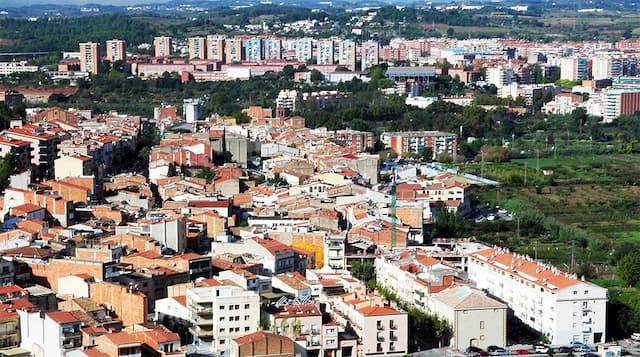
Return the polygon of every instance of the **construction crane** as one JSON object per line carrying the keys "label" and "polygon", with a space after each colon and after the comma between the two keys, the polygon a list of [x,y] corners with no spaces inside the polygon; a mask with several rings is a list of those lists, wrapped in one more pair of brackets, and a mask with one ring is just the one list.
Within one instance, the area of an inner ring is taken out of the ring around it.
{"label": "construction crane", "polygon": [[391,249],[393,250],[396,245],[396,230],[397,218],[396,214],[397,210],[397,204],[396,181],[396,177],[395,170],[393,170],[392,173],[391,199]]}

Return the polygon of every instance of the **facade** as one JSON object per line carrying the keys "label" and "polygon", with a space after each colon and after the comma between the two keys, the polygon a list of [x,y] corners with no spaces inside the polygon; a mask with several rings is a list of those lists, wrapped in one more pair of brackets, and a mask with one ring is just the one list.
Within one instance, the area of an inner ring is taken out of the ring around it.
{"label": "facade", "polygon": [[338,43],[338,56],[337,61],[339,65],[344,66],[351,70],[355,70],[356,62],[356,43],[351,40],[340,40]]}
{"label": "facade", "polygon": [[260,296],[252,291],[248,291],[236,286],[221,285],[215,286],[209,286],[187,289],[186,300],[192,326],[189,330],[194,340],[211,351],[221,356],[228,356],[231,348],[231,340],[257,331],[259,325],[260,309]]}
{"label": "facade", "polygon": [[30,143],[24,140],[14,139],[9,136],[0,137],[0,156],[4,158],[7,154],[11,154],[15,155],[18,167],[19,172],[26,170],[31,167],[31,156],[32,148]]}
{"label": "facade", "polygon": [[393,356],[405,356],[408,351],[408,315],[391,307],[384,306],[381,297],[376,295],[372,296],[354,292],[345,294],[335,298],[332,309],[336,322],[343,327],[350,326],[361,341],[362,356],[374,356],[378,355]]}
{"label": "facade", "polygon": [[325,65],[334,63],[334,41],[331,39],[325,39],[317,41],[317,54],[316,56],[317,64]]}
{"label": "facade", "polygon": [[457,155],[458,139],[455,134],[436,131],[415,131],[411,132],[391,132],[383,133],[381,137],[382,143],[391,148],[392,151],[399,155],[406,153],[420,153],[426,148],[432,148],[432,159],[435,159],[439,154],[444,153],[451,155],[454,159]]}
{"label": "facade", "polygon": [[207,35],[207,59],[219,61],[221,62],[225,60],[225,46],[226,36],[222,35]]}
{"label": "facade", "polygon": [[540,264],[528,257],[515,254],[501,248],[490,248],[468,255],[468,276],[475,284],[477,288],[481,289],[505,302],[518,318],[532,328],[544,334],[552,344],[566,344],[575,341],[591,344],[604,342],[606,337],[606,318],[607,290],[563,272],[552,266]]}
{"label": "facade", "polygon": [[242,54],[243,56],[243,40],[239,38],[227,38],[225,44],[225,49],[224,53],[225,57],[224,63],[229,64],[236,62],[241,62],[243,59]]}
{"label": "facade", "polygon": [[269,60],[282,60],[282,40],[278,38],[271,37],[264,39],[264,59]]}
{"label": "facade", "polygon": [[126,42],[123,40],[114,39],[112,40],[106,40],[106,59],[111,62],[120,61],[126,61]]}
{"label": "facade", "polygon": [[86,42],[88,43],[80,43],[80,71],[89,73],[94,74],[98,74],[99,68],[100,59],[99,50],[99,43]]}
{"label": "facade", "polygon": [[587,58],[574,56],[575,57],[565,57],[560,60],[560,79],[573,81],[586,79],[588,68]]}
{"label": "facade", "polygon": [[263,42],[261,38],[253,37],[244,41],[245,59],[246,61],[255,63],[260,62],[263,58]]}
{"label": "facade", "polygon": [[207,39],[204,37],[192,37],[188,39],[189,59],[207,59]]}
{"label": "facade", "polygon": [[337,143],[346,145],[347,146],[353,146],[357,152],[362,152],[369,148],[373,148],[375,144],[375,134],[371,132],[364,132],[347,129],[348,130],[337,130],[334,135],[334,139]]}
{"label": "facade", "polygon": [[4,133],[6,137],[29,142],[31,146],[31,164],[35,166],[35,171],[32,175],[37,179],[50,179],[54,177],[55,160],[58,155],[58,139],[54,134],[46,133],[41,128],[33,126],[24,126],[26,127],[8,129]]}
{"label": "facade", "polygon": [[154,40],[155,57],[167,57],[171,56],[173,52],[172,45],[172,38],[163,36],[161,37],[155,37]]}
{"label": "facade", "polygon": [[364,71],[375,65],[379,64],[380,54],[380,46],[379,42],[370,40],[363,43],[361,49],[361,70]]}
{"label": "facade", "polygon": [[81,330],[82,324],[76,317],[69,312],[54,312],[46,313],[43,317],[39,311],[33,311],[17,310],[20,318],[21,347],[31,351],[33,357],[61,357],[66,355],[70,351],[82,348],[82,334]]}
{"label": "facade", "polygon": [[516,77],[514,72],[512,68],[508,67],[499,66],[497,67],[488,68],[486,74],[487,78],[487,82],[494,85],[498,88],[512,84],[516,81]]}
{"label": "facade", "polygon": [[59,158],[55,160],[55,179],[58,180],[68,177],[78,177],[89,176],[93,174],[93,160],[91,157],[83,155],[67,155]]}
{"label": "facade", "polygon": [[507,309],[506,305],[488,297],[482,292],[469,287],[456,285],[436,295],[431,301],[431,311],[435,312],[446,319],[452,328],[452,335],[449,343],[451,347],[463,350],[470,346],[475,346],[485,349],[489,346],[507,346]]}
{"label": "facade", "polygon": [[623,59],[610,56],[597,56],[592,59],[592,79],[595,80],[609,79],[623,75]]}
{"label": "facade", "polygon": [[231,344],[230,357],[291,357],[296,356],[295,351],[295,344],[290,338],[262,331],[246,335],[238,338],[232,339]]}
{"label": "facade", "polygon": [[640,90],[636,89],[636,91],[620,90],[613,89],[603,92],[603,120],[606,124],[611,122],[621,115],[625,115],[632,114],[639,110],[640,110]]}
{"label": "facade", "polygon": [[302,38],[296,40],[295,45],[295,49],[296,59],[301,62],[306,62],[313,58],[313,39],[306,37]]}
{"label": "facade", "polygon": [[37,72],[40,68],[37,66],[31,66],[27,64],[27,61],[19,61],[15,62],[0,62],[0,76],[7,76],[14,73],[29,72]]}

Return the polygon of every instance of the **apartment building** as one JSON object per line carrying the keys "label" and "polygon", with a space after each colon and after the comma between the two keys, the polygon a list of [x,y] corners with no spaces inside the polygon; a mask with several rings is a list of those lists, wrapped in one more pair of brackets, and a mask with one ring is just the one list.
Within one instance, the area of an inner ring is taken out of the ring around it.
{"label": "apartment building", "polygon": [[31,167],[31,154],[32,150],[31,143],[23,140],[15,139],[7,135],[5,136],[0,136],[0,156],[4,157],[8,154],[12,154],[16,157],[17,171],[21,172]]}
{"label": "apartment building", "polygon": [[587,74],[588,70],[588,65],[587,58],[583,57],[574,56],[572,57],[565,57],[560,60],[560,79],[573,81],[586,79]]}
{"label": "apartment building", "polygon": [[31,351],[33,357],[61,357],[66,355],[69,351],[80,349],[82,345],[81,321],[69,312],[50,312],[42,315],[40,311],[22,310],[18,310],[20,321],[21,347]]}
{"label": "apartment building", "polygon": [[207,45],[207,59],[219,61],[221,62],[225,60],[225,48],[226,36],[222,35],[208,35],[206,39]]}
{"label": "apartment building", "polygon": [[344,66],[351,70],[355,70],[356,62],[356,43],[351,40],[340,40],[338,43],[338,54],[337,63],[342,66]]}
{"label": "apartment building", "polygon": [[204,37],[192,37],[188,39],[188,43],[189,59],[207,59],[207,39]]}
{"label": "apartment building", "polygon": [[27,64],[27,61],[17,61],[15,62],[0,62],[0,75],[5,76],[10,75],[14,73],[29,72],[37,72],[40,68],[37,66],[32,66]]}
{"label": "apartment building", "polygon": [[313,58],[313,39],[306,37],[304,38],[300,38],[295,41],[295,55],[297,60],[301,62],[305,62]]}
{"label": "apartment building", "polygon": [[259,325],[260,309],[260,297],[255,291],[247,291],[235,285],[223,285],[219,283],[209,286],[187,289],[186,300],[190,315],[190,321],[192,325],[189,330],[195,341],[212,352],[222,356],[229,356],[231,340],[257,331]]}
{"label": "apartment building", "polygon": [[451,326],[452,330],[449,346],[462,350],[470,346],[475,346],[485,349],[489,346],[507,346],[507,305],[489,297],[481,291],[465,286],[455,285],[434,296],[430,301],[430,306],[429,310],[445,318]]}
{"label": "apartment building", "polygon": [[163,36],[161,37],[154,37],[154,46],[155,52],[154,52],[156,57],[166,57],[171,56],[173,52],[172,45],[172,38]]}
{"label": "apartment building", "polygon": [[322,346],[322,314],[318,307],[314,304],[301,304],[299,305],[290,305],[284,306],[282,310],[270,316],[273,329],[277,335],[283,335],[288,337],[300,344],[310,353],[310,351],[316,351],[323,355],[321,352]]}
{"label": "apartment building", "polygon": [[519,319],[532,328],[544,334],[552,344],[565,344],[575,341],[591,344],[604,342],[606,337],[606,317],[607,289],[599,287],[575,276],[565,273],[554,267],[536,262],[529,257],[516,254],[501,248],[489,248],[468,255],[468,277],[477,287],[500,299],[508,305]]}
{"label": "apartment building", "polygon": [[414,131],[410,132],[386,132],[381,135],[381,142],[392,149],[392,151],[399,155],[407,153],[420,153],[426,148],[432,148],[432,159],[434,159],[440,154],[445,153],[455,158],[457,154],[458,138],[456,134],[437,131]]}
{"label": "apartment building", "polygon": [[101,60],[99,52],[99,43],[88,42],[86,43],[80,43],[79,47],[80,53],[80,72],[87,72],[93,74],[98,74],[99,69],[99,65]]}
{"label": "apartment building", "polygon": [[371,132],[365,132],[348,129],[346,130],[336,130],[333,136],[333,139],[336,143],[351,147],[352,146],[355,148],[356,152],[362,152],[369,148],[373,148],[375,144],[375,134]]}
{"label": "apartment building", "polygon": [[264,357],[268,356],[291,357],[296,356],[295,349],[295,343],[289,338],[285,336],[281,336],[271,333],[260,331],[231,340],[231,346],[230,357]]}
{"label": "apartment building", "polygon": [[365,42],[361,46],[361,70],[365,71],[373,66],[379,64],[380,54],[380,46],[379,42],[370,40]]}
{"label": "apartment building", "polygon": [[603,122],[610,123],[620,116],[632,114],[639,110],[640,110],[640,90],[636,89],[635,91],[625,90],[613,89],[602,92],[603,100]]}
{"label": "apartment building", "polygon": [[264,39],[264,59],[269,60],[282,60],[282,40],[278,38],[272,37]]}
{"label": "apartment building", "polygon": [[363,357],[379,355],[392,356],[405,356],[408,351],[408,319],[407,314],[391,307],[384,306],[382,297],[374,294],[366,294],[359,292],[352,292],[334,298],[332,309],[334,318],[338,324],[344,328],[349,326],[359,338]]}
{"label": "apartment building", "polygon": [[225,58],[224,62],[227,64],[231,64],[235,62],[241,62],[243,59],[243,40],[240,38],[227,38],[225,42],[225,47],[224,54]]}
{"label": "apartment building", "polygon": [[126,41],[117,39],[106,40],[106,60],[111,62],[120,61],[126,62]]}
{"label": "apartment building", "polygon": [[330,64],[334,64],[334,41],[331,39],[322,39],[317,41],[317,51],[316,58],[317,64],[324,65]]}
{"label": "apartment building", "polygon": [[256,37],[252,37],[244,41],[245,60],[249,62],[253,62],[255,63],[259,62],[263,60],[263,39]]}
{"label": "apartment building", "polygon": [[37,180],[49,179],[54,178],[54,174],[55,160],[58,155],[58,150],[57,145],[60,140],[57,136],[46,132],[40,127],[32,125],[26,125],[22,127],[9,129],[4,132],[5,137],[12,138],[18,140],[29,142],[31,147],[31,164],[35,166],[33,176]]}

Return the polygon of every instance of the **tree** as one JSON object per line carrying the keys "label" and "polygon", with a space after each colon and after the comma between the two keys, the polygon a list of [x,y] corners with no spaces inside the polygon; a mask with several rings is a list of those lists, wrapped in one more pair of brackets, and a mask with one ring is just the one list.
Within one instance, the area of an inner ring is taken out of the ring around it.
{"label": "tree", "polygon": [[354,277],[365,283],[371,280],[375,279],[375,271],[372,260],[366,259],[368,260],[359,260],[361,261],[355,260],[351,265],[351,272]]}
{"label": "tree", "polygon": [[461,217],[457,213],[451,212],[448,210],[444,202],[438,201],[435,205],[435,222],[433,226],[432,237],[435,238],[452,238],[457,237],[457,233],[460,229],[463,222]]}
{"label": "tree", "polygon": [[310,80],[315,83],[320,82],[324,79],[324,77],[321,72],[315,69],[313,69],[310,74]]}
{"label": "tree", "polygon": [[616,269],[617,276],[623,280],[631,287],[636,286],[640,281],[640,256],[633,254],[628,254],[620,260],[617,264]]}
{"label": "tree", "polygon": [[206,180],[207,183],[211,183],[215,177],[215,172],[209,168],[205,167],[199,171],[196,175],[197,178],[201,178]]}
{"label": "tree", "polygon": [[170,163],[168,167],[167,177],[172,177],[177,176],[177,171],[176,166],[174,163]]}
{"label": "tree", "polygon": [[8,154],[0,160],[0,190],[4,190],[9,184],[9,180],[11,175],[17,173],[17,169],[18,165],[17,158],[14,154]]}

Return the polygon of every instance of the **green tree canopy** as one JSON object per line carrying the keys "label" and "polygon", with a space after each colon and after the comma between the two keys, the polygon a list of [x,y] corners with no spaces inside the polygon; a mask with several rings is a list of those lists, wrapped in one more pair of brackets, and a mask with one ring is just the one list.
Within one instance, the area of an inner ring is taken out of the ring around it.
{"label": "green tree canopy", "polygon": [[616,272],[619,278],[623,280],[630,286],[636,286],[640,281],[640,257],[636,254],[628,254],[620,260],[617,264]]}

